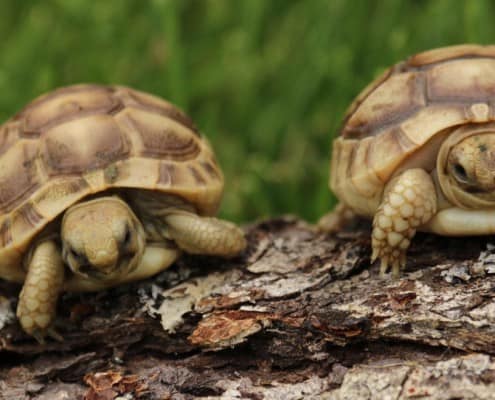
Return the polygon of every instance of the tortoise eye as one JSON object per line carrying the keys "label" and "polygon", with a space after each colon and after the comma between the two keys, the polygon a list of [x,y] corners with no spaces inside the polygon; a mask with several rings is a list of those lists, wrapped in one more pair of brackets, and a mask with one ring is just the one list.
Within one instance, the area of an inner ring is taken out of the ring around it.
{"label": "tortoise eye", "polygon": [[79,252],[72,248],[69,251],[71,256],[80,264],[87,264],[88,262],[86,255]]}
{"label": "tortoise eye", "polygon": [[465,169],[461,164],[457,163],[453,165],[453,171],[456,179],[461,182],[466,182],[468,181],[468,177],[467,173]]}
{"label": "tortoise eye", "polygon": [[123,244],[124,246],[128,246],[130,244],[131,240],[131,235],[132,237],[129,226],[126,226],[126,229],[124,237]]}

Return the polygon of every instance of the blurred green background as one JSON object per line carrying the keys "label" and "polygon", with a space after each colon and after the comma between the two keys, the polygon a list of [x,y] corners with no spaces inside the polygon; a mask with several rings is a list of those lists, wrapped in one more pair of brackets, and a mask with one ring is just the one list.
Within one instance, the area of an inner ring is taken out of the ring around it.
{"label": "blurred green background", "polygon": [[271,215],[294,213],[313,221],[330,208],[334,201],[328,189],[328,160],[330,143],[346,108],[363,87],[386,67],[416,52],[435,47],[465,42],[489,43],[495,39],[495,3],[487,0],[438,0],[424,1],[375,0],[211,0],[97,1],[79,0],[37,1],[2,0],[0,22],[0,122],[5,120],[34,97],[58,86],[81,82],[95,82],[123,84],[163,96],[185,109],[212,142],[226,176],[226,188],[222,211],[224,217],[244,222]]}

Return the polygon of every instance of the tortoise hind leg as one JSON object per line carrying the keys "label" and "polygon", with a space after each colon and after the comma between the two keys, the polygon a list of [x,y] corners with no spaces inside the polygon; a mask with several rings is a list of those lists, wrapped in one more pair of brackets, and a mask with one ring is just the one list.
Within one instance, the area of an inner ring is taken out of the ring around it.
{"label": "tortoise hind leg", "polygon": [[209,217],[202,217],[195,214],[178,210],[175,212],[171,212],[164,217],[164,221],[167,227],[164,233],[172,239],[182,249],[189,253],[198,254],[216,255],[226,257],[231,257],[240,253],[246,246],[246,241],[243,233],[237,226],[232,223],[215,218]]}
{"label": "tortoise hind leg", "polygon": [[29,263],[27,276],[20,294],[17,310],[17,315],[21,325],[25,332],[26,332],[42,343],[46,334],[58,340],[62,339],[55,331],[52,326],[56,316],[56,311],[57,301],[63,286],[64,276],[64,264],[59,250],[54,241],[49,240],[36,244],[36,248],[33,250],[31,259]]}
{"label": "tortoise hind leg", "polygon": [[382,202],[375,215],[373,221],[371,263],[377,259],[381,259],[380,273],[382,277],[391,266],[393,277],[399,277],[400,269],[404,267],[406,262],[406,253],[412,238],[415,234],[418,227],[429,221],[436,212],[437,202],[434,184],[431,177],[423,169],[409,169],[390,182],[385,191]]}
{"label": "tortoise hind leg", "polygon": [[356,215],[352,210],[342,203],[338,203],[335,207],[334,210],[322,216],[317,223],[319,229],[325,232],[332,233],[340,231],[356,220]]}

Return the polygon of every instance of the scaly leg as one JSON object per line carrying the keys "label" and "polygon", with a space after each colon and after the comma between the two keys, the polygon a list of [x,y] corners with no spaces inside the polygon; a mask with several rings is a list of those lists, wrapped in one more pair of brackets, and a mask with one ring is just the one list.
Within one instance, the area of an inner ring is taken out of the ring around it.
{"label": "scaly leg", "polygon": [[178,210],[163,217],[166,227],[164,234],[174,240],[180,248],[189,253],[215,255],[226,257],[231,257],[240,253],[246,246],[246,241],[243,233],[235,224],[215,218],[207,217],[201,217],[195,214]]}
{"label": "scaly leg", "polygon": [[48,335],[58,340],[62,339],[52,327],[56,314],[57,301],[63,286],[64,276],[64,266],[60,252],[54,241],[49,240],[37,244],[32,254],[32,257],[29,263],[28,272],[21,292],[17,309],[17,315],[24,331],[31,335],[41,343],[44,341],[44,336]]}
{"label": "scaly leg", "polygon": [[406,253],[412,238],[415,234],[418,227],[429,221],[436,212],[437,202],[434,185],[430,176],[423,169],[412,169],[406,171],[390,182],[385,191],[382,202],[373,220],[372,243],[372,262],[379,258],[381,260],[380,273],[382,277],[387,271],[392,266],[392,276],[397,278],[400,274],[400,269],[406,266]]}
{"label": "scaly leg", "polygon": [[332,233],[340,231],[356,218],[356,216],[353,211],[342,203],[338,203],[332,211],[322,216],[319,220],[317,224],[318,228],[322,231]]}

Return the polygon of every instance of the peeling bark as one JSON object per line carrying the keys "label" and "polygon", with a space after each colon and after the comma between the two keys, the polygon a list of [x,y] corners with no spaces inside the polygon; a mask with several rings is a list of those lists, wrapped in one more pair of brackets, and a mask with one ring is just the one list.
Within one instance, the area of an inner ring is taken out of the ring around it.
{"label": "peeling bark", "polygon": [[377,266],[369,266],[370,239],[368,226],[335,235],[320,234],[304,222],[291,218],[281,218],[260,223],[247,229],[249,248],[241,258],[227,262],[216,258],[184,256],[172,268],[151,280],[92,294],[66,294],[60,303],[57,330],[65,337],[62,343],[52,341],[40,346],[21,331],[13,316],[19,287],[0,282],[0,399],[193,399],[197,398],[240,399],[294,399],[311,398],[332,399],[495,399],[495,247],[489,237],[453,239],[423,234],[417,235],[409,252],[407,271],[399,280],[379,279]]}

